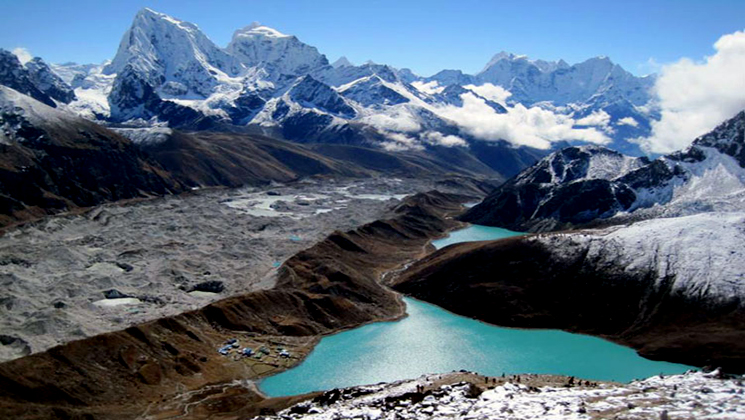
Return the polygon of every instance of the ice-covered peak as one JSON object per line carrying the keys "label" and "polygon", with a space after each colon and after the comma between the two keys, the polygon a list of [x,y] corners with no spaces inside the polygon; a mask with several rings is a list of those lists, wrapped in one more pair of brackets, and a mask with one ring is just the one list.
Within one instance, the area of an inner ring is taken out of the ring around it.
{"label": "ice-covered peak", "polygon": [[586,103],[590,101],[597,104],[610,104],[624,98],[636,106],[648,103],[650,97],[648,91],[651,84],[650,79],[636,77],[629,73],[606,57],[595,57],[571,66],[562,60],[556,61],[530,60],[523,56],[503,52],[496,55],[487,65],[483,71],[475,76],[479,83],[490,83],[501,86],[513,93],[512,99],[527,104],[542,102],[551,102],[555,105],[564,105],[572,103]]}
{"label": "ice-covered peak", "polygon": [[299,75],[306,74],[313,70],[328,65],[328,61],[325,56],[319,53],[317,49],[302,42],[296,36],[286,35],[276,30],[255,22],[247,27],[235,31],[232,39],[225,50],[248,67],[260,66],[265,67],[272,73],[278,74]]}
{"label": "ice-covered peak", "polygon": [[344,118],[353,118],[355,115],[355,110],[345,102],[343,98],[333,89],[329,86],[315,79],[308,74],[298,80],[285,95],[295,103],[307,108],[314,108],[321,111]]}
{"label": "ice-covered peak", "polygon": [[236,30],[233,35],[233,39],[234,39],[246,36],[257,36],[282,38],[286,37],[290,37],[290,35],[286,35],[275,29],[261,24],[261,23],[256,21],[243,28]]}
{"label": "ice-covered peak", "polygon": [[372,106],[391,106],[409,102],[409,99],[397,91],[396,86],[392,86],[390,82],[386,81],[377,74],[362,78],[337,88],[344,97],[351,99],[360,104],[367,107]]}
{"label": "ice-covered peak", "polygon": [[177,19],[165,14],[153,10],[146,7],[139,11],[135,16],[134,22],[137,24],[148,25],[148,21],[156,19],[159,19],[180,27],[186,30],[200,30],[195,24]]}
{"label": "ice-covered peak", "polygon": [[342,56],[332,64],[331,64],[333,68],[346,67],[350,67],[355,66],[344,56]]}
{"label": "ice-covered peak", "polygon": [[176,19],[167,15],[146,8],[139,11],[133,21],[132,25],[124,35],[114,60],[104,69],[104,74],[118,74],[128,65],[146,82],[156,88],[168,82],[181,85],[184,91],[207,97],[220,78],[237,75],[242,71],[242,66],[237,60],[219,48],[201,32],[196,25]]}
{"label": "ice-covered peak", "polygon": [[528,61],[527,56],[523,55],[518,55],[504,51],[501,51],[493,56],[491,60],[487,63],[482,72],[484,72],[495,64],[501,61],[508,61],[523,60]]}

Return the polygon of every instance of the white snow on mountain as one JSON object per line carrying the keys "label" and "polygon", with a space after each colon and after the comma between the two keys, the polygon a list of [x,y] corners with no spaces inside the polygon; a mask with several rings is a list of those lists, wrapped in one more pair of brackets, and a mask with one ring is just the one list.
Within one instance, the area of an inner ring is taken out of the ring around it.
{"label": "white snow on mountain", "polygon": [[[298,134],[301,127],[312,132],[325,132],[349,124],[367,125],[384,137],[395,140],[397,147],[418,147],[439,142],[453,146],[476,140],[492,141],[505,140],[516,145],[547,149],[560,140],[608,144],[612,139],[643,135],[648,128],[648,118],[636,108],[647,102],[649,80],[634,77],[606,58],[598,57],[572,66],[562,61],[542,61],[503,52],[495,56],[479,74],[468,75],[456,70],[446,70],[428,78],[419,77],[410,71],[368,62],[357,67],[342,57],[332,65],[316,48],[268,26],[255,23],[236,31],[226,49],[217,46],[193,24],[146,8],[139,11],[122,39],[115,58],[104,67],[69,64],[53,66],[54,71],[75,89],[76,100],[65,108],[90,119],[160,123],[167,120],[176,127],[181,121],[173,113],[193,119],[195,114],[183,113],[167,105],[168,101],[193,109],[215,121],[243,125],[283,128],[290,121]],[[328,88],[315,90],[321,97],[298,101],[284,96],[307,75],[338,92],[343,103],[354,112],[341,112],[317,104],[327,103]],[[299,126],[297,115],[321,116],[304,118]]]}
{"label": "white snow on mountain", "polygon": [[293,36],[283,34],[274,29],[255,23],[249,26],[235,31],[232,39],[226,48],[226,52],[235,57],[248,67],[260,66],[265,67],[273,74],[304,75],[314,70],[328,65],[328,61],[324,55],[320,54],[316,48],[303,43]]}
{"label": "white snow on mountain", "polygon": [[[340,393],[338,401],[325,405],[308,400],[268,418],[324,420],[345,418],[376,419],[493,419],[526,420],[531,419],[578,420],[605,418],[644,419],[745,419],[745,399],[740,378],[732,379],[718,379],[718,371],[710,373],[690,372],[681,375],[657,376],[625,384],[599,384],[593,387],[563,386],[545,386],[533,387],[515,381],[497,385],[480,393],[472,391],[475,387],[465,382],[439,386],[420,401],[412,399],[418,386],[429,386],[440,379],[440,375],[429,375],[413,380],[357,387]],[[531,375],[521,375],[524,379]]]}
{"label": "white snow on mountain", "polygon": [[598,230],[587,230],[565,235],[540,235],[532,239],[543,243],[560,253],[562,249],[574,249],[578,246],[585,246],[588,250],[586,259],[599,267],[610,266],[624,267],[627,272],[631,273],[652,271],[659,283],[665,279],[671,283],[664,286],[681,295],[710,302],[725,302],[745,295],[745,211],[731,212],[708,212],[686,216],[646,220],[629,225],[619,226]]}
{"label": "white snow on mountain", "polygon": [[610,180],[619,178],[645,165],[647,161],[641,158],[627,156],[603,147],[588,145],[562,150],[552,153],[518,175],[515,181],[516,186],[523,186],[531,184],[539,184],[543,186],[554,186],[563,185],[595,179],[606,179]]}
{"label": "white snow on mountain", "polygon": [[174,131],[167,127],[148,127],[146,128],[112,128],[112,130],[125,137],[131,141],[138,144],[146,144],[150,145],[162,143],[169,139],[173,132]]}
{"label": "white snow on mountain", "polygon": [[36,127],[42,127],[47,130],[67,130],[71,123],[79,119],[76,115],[51,107],[13,89],[0,85],[0,143],[9,144],[16,141],[20,142],[28,140],[18,134],[26,123]]}
{"label": "white snow on mountain", "polygon": [[99,120],[108,118],[110,115],[110,108],[108,97],[111,91],[116,74],[107,75],[102,72],[107,63],[100,65],[57,65],[53,66],[53,70],[64,79],[72,77],[72,81],[71,85],[74,89],[76,99],[64,107],[66,109],[83,117],[90,120]]}
{"label": "white snow on mountain", "polygon": [[240,74],[244,69],[238,59],[219,48],[202,33],[197,26],[145,8],[136,15],[132,25],[123,37],[116,55],[110,64],[104,68],[103,73],[108,75],[121,73],[128,65],[154,88],[162,87],[163,94],[178,96],[192,95],[198,97],[206,97],[210,95],[214,87],[221,81]]}

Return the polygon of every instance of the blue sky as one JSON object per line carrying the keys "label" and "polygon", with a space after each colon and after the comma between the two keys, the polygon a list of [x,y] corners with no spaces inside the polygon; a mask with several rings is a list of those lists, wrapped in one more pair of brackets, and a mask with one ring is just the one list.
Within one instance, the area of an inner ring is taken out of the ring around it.
{"label": "blue sky", "polygon": [[455,1],[327,0],[302,1],[258,0],[200,2],[185,0],[133,1],[102,1],[0,0],[3,13],[0,17],[0,47],[7,49],[22,47],[50,62],[99,62],[113,57],[122,35],[140,8],[147,7],[196,24],[219,46],[225,46],[235,29],[257,21],[298,37],[303,41],[316,47],[332,61],[344,54],[356,64],[367,60],[409,68],[425,77],[443,68],[456,68],[471,73],[479,71],[492,55],[502,50],[549,60],[563,58],[571,64],[593,56],[606,55],[635,74],[645,74],[655,70],[655,63],[667,63],[686,57],[698,60],[713,53],[712,44],[722,35],[745,29],[745,0],[616,1],[612,2],[576,0],[564,1],[493,1],[459,0]]}

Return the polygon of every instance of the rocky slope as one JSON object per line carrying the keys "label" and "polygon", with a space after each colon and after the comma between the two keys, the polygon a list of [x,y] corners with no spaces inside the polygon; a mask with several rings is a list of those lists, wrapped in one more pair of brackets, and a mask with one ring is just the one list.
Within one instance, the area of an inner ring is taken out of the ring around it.
{"label": "rocky slope", "polygon": [[650,161],[643,158],[632,158],[603,148],[590,146],[569,148],[553,153],[510,180],[463,216],[462,221],[497,226],[519,231],[541,231],[556,230],[585,224],[600,219],[627,219],[626,212],[638,217],[670,216],[712,210],[741,209],[740,199],[745,192],[745,161],[742,154],[745,148],[745,110],[707,134],[697,139],[688,149]]}
{"label": "rocky slope", "polygon": [[51,107],[7,87],[0,86],[0,190],[0,225],[28,219],[59,211],[90,206],[107,201],[176,193],[184,190],[184,185],[150,160],[128,140],[94,123]]}
{"label": "rocky slope", "polygon": [[[401,315],[403,309],[396,294],[377,283],[381,274],[421,255],[430,237],[439,235],[458,223],[446,217],[460,210],[459,197],[430,192],[408,198],[392,212],[391,218],[370,223],[348,232],[336,232],[323,241],[289,259],[281,268],[276,288],[225,299],[197,310],[153,321],[123,330],[65,344],[41,353],[0,364],[0,412],[9,417],[22,418],[81,416],[109,418],[114,414],[121,418],[132,418],[142,415],[174,415],[201,412],[225,412],[233,404],[244,408],[244,415],[258,414],[263,398],[248,386],[235,386],[233,380],[251,380],[299,361],[268,356],[264,359],[224,357],[216,352],[226,339],[234,337],[251,346],[283,346],[298,355],[306,354],[318,334],[329,333],[379,319],[390,319]],[[217,392],[225,400],[219,405],[210,404],[209,396]]]}

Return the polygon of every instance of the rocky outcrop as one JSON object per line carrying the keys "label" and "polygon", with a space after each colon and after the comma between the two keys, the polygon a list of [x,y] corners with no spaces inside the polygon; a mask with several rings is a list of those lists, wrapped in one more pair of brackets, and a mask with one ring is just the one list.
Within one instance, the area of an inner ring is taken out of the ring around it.
{"label": "rocky outcrop", "polygon": [[52,70],[41,58],[36,57],[25,64],[25,68],[29,71],[29,75],[31,80],[38,89],[53,99],[63,103],[69,103],[76,99],[73,88],[66,83],[56,74]]}
{"label": "rocky outcrop", "polygon": [[6,86],[31,97],[51,107],[56,107],[56,105],[50,96],[44,92],[35,84],[29,71],[25,68],[14,54],[4,49],[0,49],[0,85]]}

